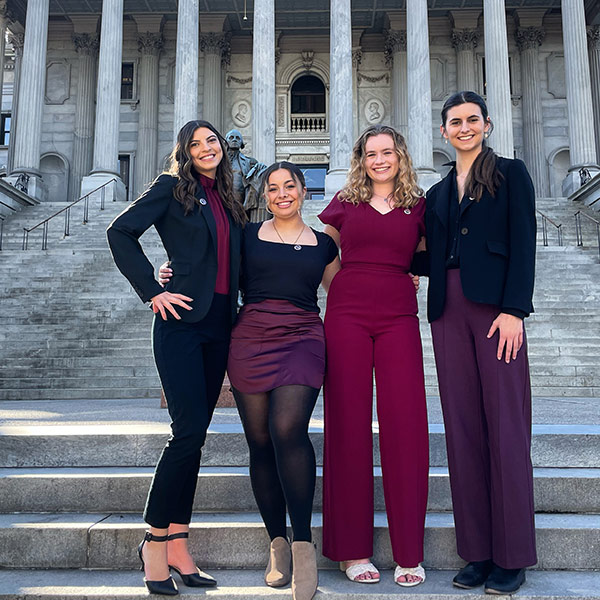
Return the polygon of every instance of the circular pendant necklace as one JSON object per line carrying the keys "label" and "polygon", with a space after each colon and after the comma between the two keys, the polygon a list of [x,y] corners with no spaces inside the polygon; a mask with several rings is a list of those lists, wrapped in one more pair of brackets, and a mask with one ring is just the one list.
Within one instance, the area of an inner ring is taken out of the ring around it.
{"label": "circular pendant necklace", "polygon": [[[301,245],[297,243],[301,236],[306,226],[304,223],[303,226],[294,242],[293,241],[293,246],[294,250],[299,251],[303,248],[302,247]],[[280,234],[275,225],[275,224],[273,220],[272,224],[275,231],[282,243],[287,244]]]}

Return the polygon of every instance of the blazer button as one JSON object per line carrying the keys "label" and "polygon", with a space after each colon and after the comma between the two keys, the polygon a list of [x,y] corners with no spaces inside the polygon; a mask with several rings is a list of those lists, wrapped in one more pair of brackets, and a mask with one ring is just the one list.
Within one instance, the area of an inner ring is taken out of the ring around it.
{"label": "blazer button", "polygon": [[463,227],[461,230],[461,234],[464,235],[468,234],[468,229],[467,227]]}

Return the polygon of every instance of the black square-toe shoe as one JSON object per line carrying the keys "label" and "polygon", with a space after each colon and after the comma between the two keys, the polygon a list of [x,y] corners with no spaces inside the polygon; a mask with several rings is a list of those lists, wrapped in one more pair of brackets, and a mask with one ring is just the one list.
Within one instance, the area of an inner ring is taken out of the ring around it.
{"label": "black square-toe shoe", "polygon": [[524,568],[520,569],[505,569],[495,565],[485,583],[485,592],[489,594],[510,594],[516,592],[525,581],[526,577]]}
{"label": "black square-toe shoe", "polygon": [[493,564],[491,560],[487,560],[483,561],[473,561],[464,566],[453,579],[453,585],[463,589],[471,589],[483,585],[486,581],[492,570]]}

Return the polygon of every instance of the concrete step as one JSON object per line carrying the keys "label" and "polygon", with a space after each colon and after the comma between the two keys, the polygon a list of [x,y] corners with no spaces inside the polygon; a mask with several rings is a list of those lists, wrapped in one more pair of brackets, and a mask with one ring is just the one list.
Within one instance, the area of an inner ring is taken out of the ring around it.
{"label": "concrete step", "polygon": [[[138,570],[80,570],[0,570],[0,600],[144,600],[149,597]],[[464,600],[466,592],[452,587],[451,580],[456,571],[427,570],[427,579],[423,584],[412,588],[401,588],[393,582],[393,570],[382,570],[380,583],[375,585],[361,585],[351,582],[337,568],[325,569],[319,570],[319,587],[315,599],[340,600],[396,600],[400,596],[406,600]],[[174,576],[182,596],[187,600],[204,600],[208,598],[223,600],[260,600],[266,598],[291,599],[290,587],[278,588],[267,588],[264,583],[264,568],[240,570],[238,564],[238,570],[220,569],[211,569],[210,573],[218,580],[218,587],[211,589],[185,588],[178,577]],[[529,570],[527,574],[527,580],[518,593],[519,600],[573,600],[579,598],[587,600],[598,600],[600,596],[600,573],[589,571],[543,571]],[[489,595],[483,594],[483,587],[467,593],[469,600],[489,600]]]}
{"label": "concrete step", "polygon": [[[154,469],[150,467],[58,468],[20,469],[0,469],[0,513],[32,512],[79,512],[83,513],[104,512],[142,512]],[[534,470],[535,510],[539,513],[600,513],[600,468],[590,469],[564,468],[542,468]],[[257,508],[253,496],[247,467],[203,467],[199,473],[194,512],[256,512]],[[452,511],[447,467],[431,467],[429,477],[428,511]],[[375,467],[375,510],[385,511],[380,467]],[[322,510],[322,469],[318,467],[314,511]]]}
{"label": "concrete step", "polygon": [[[93,467],[117,466],[154,467],[170,432],[169,426],[165,424],[129,424],[38,426],[5,426],[0,429],[0,468]],[[600,463],[600,425],[561,425],[539,424],[532,427],[532,460],[534,467],[596,468]],[[204,466],[232,466],[243,467],[248,464],[248,449],[240,423],[213,423],[209,430],[202,460]],[[436,467],[447,466],[443,425],[429,424],[430,465]],[[309,430],[317,458],[317,464],[322,465],[323,434],[321,421],[315,421]],[[374,422],[374,464],[379,466],[378,424]]]}
{"label": "concrete step", "polygon": [[[21,514],[0,515],[0,568],[80,568],[121,569],[134,568],[139,564],[136,549],[146,527],[141,516],[109,513],[85,514],[78,513],[46,514]],[[268,536],[258,513],[197,513],[192,516],[190,550],[200,564],[208,568],[235,568],[243,565],[247,568],[262,568],[267,562]],[[536,514],[536,531],[539,569],[600,569],[600,515]],[[463,564],[456,554],[453,518],[451,513],[434,513],[427,514],[425,542],[425,566],[444,569],[456,568]],[[374,512],[374,561],[385,568],[393,566],[385,513]],[[319,549],[321,544],[321,513],[313,513],[313,538]],[[331,562],[321,556],[318,564],[333,566]]]}

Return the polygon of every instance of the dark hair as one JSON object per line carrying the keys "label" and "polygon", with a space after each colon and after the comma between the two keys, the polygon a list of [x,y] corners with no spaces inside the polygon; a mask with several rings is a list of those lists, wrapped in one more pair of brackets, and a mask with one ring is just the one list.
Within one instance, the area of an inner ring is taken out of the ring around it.
{"label": "dark hair", "polygon": [[197,202],[195,194],[198,183],[193,166],[193,162],[189,149],[195,131],[199,128],[209,128],[217,137],[223,153],[222,159],[217,167],[215,176],[216,188],[224,206],[229,209],[236,223],[243,224],[247,219],[241,201],[234,196],[233,189],[233,174],[231,164],[227,152],[228,146],[225,140],[212,124],[204,120],[192,120],[185,124],[178,133],[175,146],[169,158],[170,162],[169,173],[178,179],[173,192],[174,198],[182,204],[186,215],[190,213]]}
{"label": "dark hair", "polygon": [[293,163],[286,161],[280,161],[272,164],[265,170],[262,176],[262,185],[263,193],[268,183],[268,179],[272,173],[281,169],[287,170],[295,181],[300,184],[302,188],[306,188],[306,184],[304,175],[300,168]]}
{"label": "dark hair", "polygon": [[[465,183],[465,193],[472,197],[478,202],[481,198],[485,189],[494,196],[504,177],[497,167],[497,156],[491,147],[490,148],[484,139],[482,150],[473,163]],[[493,123],[489,117],[486,103],[481,96],[472,91],[462,91],[454,94],[447,99],[441,110],[442,125],[445,129],[449,109],[467,103],[474,103],[480,108],[484,122],[490,123],[491,127],[490,134],[493,129]]]}

